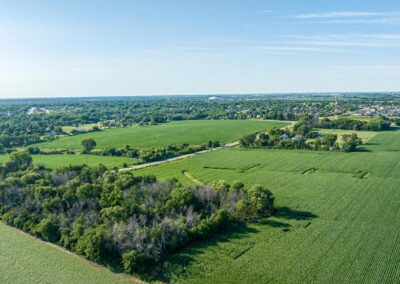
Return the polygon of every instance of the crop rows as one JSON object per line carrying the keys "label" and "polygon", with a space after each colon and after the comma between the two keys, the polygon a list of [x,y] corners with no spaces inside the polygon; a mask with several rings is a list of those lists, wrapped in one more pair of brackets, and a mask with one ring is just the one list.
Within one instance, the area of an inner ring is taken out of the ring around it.
{"label": "crop rows", "polygon": [[[205,183],[209,183],[217,179],[224,179],[228,181],[239,180],[249,186],[260,182],[274,192],[279,210],[275,216],[257,224],[249,225],[237,234],[222,235],[218,241],[204,241],[172,258],[166,266],[167,271],[177,281],[196,283],[211,283],[216,282],[239,283],[400,283],[400,235],[398,229],[400,225],[400,151],[400,132],[393,131],[379,134],[369,140],[368,151],[355,153],[339,153],[304,151],[256,150],[228,149],[144,170],[141,172],[152,173],[167,178],[176,177],[184,183],[191,182],[181,174],[182,169],[189,172],[191,176]],[[255,164],[259,165],[249,171],[243,170]],[[186,271],[178,276],[177,271]]]}

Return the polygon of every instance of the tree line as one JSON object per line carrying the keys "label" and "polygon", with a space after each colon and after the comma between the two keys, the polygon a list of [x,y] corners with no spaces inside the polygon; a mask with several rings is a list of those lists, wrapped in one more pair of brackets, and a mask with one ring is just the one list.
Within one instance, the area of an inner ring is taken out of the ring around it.
{"label": "tree line", "polygon": [[372,119],[367,121],[347,118],[340,118],[332,120],[328,118],[324,118],[321,120],[315,120],[308,124],[316,128],[339,129],[345,130],[366,131],[384,131],[390,129],[391,122],[382,118],[378,118]]}

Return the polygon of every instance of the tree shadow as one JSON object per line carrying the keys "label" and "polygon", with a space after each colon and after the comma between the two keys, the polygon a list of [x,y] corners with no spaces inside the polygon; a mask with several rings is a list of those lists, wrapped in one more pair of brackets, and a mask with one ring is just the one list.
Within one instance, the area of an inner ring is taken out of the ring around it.
{"label": "tree shadow", "polygon": [[287,207],[280,207],[276,208],[276,211],[273,217],[280,218],[290,220],[310,220],[318,217],[319,216],[315,214],[307,211],[302,211],[291,209]]}
{"label": "tree shadow", "polygon": [[261,222],[261,224],[269,226],[275,228],[280,228],[284,229],[285,228],[289,228],[293,226],[287,223],[281,222],[276,220],[266,219]]}
{"label": "tree shadow", "polygon": [[[166,257],[158,270],[157,280],[167,282],[171,282],[173,275],[182,275],[187,271],[187,267],[194,263],[197,255],[202,254],[208,249],[216,249],[217,245],[246,238],[253,234],[258,233],[259,229],[249,224],[239,223],[233,223],[229,225],[222,231],[206,240],[197,241],[182,249]],[[305,211],[294,210],[287,207],[278,207],[272,216],[275,218],[265,218],[257,222],[258,225],[281,229],[284,231],[289,231],[292,226],[291,224],[284,222],[284,220],[310,220],[318,217],[318,215]],[[236,255],[231,258],[234,259],[239,255],[240,256],[252,248],[254,245],[250,240],[248,245],[244,245],[244,250],[241,252],[236,252]]]}
{"label": "tree shadow", "polygon": [[[372,150],[364,147],[359,147],[356,152],[372,152]],[[374,145],[378,145],[380,144],[376,144]],[[366,145],[368,144],[363,144]]]}
{"label": "tree shadow", "polygon": [[161,264],[161,267],[157,268],[158,272],[153,278],[157,280],[169,283],[174,275],[180,275],[184,274],[188,266],[193,263],[196,255],[204,253],[205,250],[209,248],[213,248],[220,244],[229,242],[245,238],[247,235],[259,232],[256,228],[248,226],[247,224],[239,223],[235,222],[230,224],[223,230],[215,235],[210,237],[209,239],[196,241],[191,244],[187,247],[181,249],[167,256]]}

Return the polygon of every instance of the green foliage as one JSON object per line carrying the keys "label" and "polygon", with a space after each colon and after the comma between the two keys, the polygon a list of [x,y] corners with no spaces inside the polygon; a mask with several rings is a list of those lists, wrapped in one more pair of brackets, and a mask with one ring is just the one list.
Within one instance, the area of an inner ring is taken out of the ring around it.
{"label": "green foliage", "polygon": [[357,146],[362,145],[362,140],[359,138],[358,138],[357,134],[353,133],[355,134],[347,134],[342,136],[343,143],[342,150],[346,152],[353,152],[357,150]]}
{"label": "green foliage", "polygon": [[265,188],[260,185],[254,185],[247,191],[248,197],[248,201],[252,208],[253,208],[253,212],[254,216],[258,216],[267,213],[268,211],[272,211],[274,208],[274,198],[272,194],[269,190]]}
{"label": "green foliage", "polygon": [[25,170],[31,167],[32,165],[32,157],[26,152],[18,152],[10,155],[10,160],[5,163],[5,167],[8,171],[12,172],[20,170]]}
{"label": "green foliage", "polygon": [[337,135],[333,134],[326,134],[322,136],[321,140],[322,144],[324,144],[328,146],[329,147],[334,147],[337,140]]}
{"label": "green foliage", "polygon": [[369,121],[366,121],[341,117],[334,120],[330,120],[329,118],[325,118],[320,121],[311,122],[311,126],[318,128],[340,129],[347,130],[354,130],[375,131],[379,131],[388,130],[390,127],[390,122],[381,118],[376,118]]}
{"label": "green foliage", "polygon": [[131,274],[136,273],[143,273],[143,255],[139,254],[134,250],[130,251],[132,252],[124,253],[122,256],[122,263],[124,268],[126,272]]}
{"label": "green foliage", "polygon": [[53,171],[43,168],[33,168],[7,173],[4,179],[0,179],[0,217],[6,222],[36,235],[45,240],[57,243],[94,261],[112,266],[124,266],[127,272],[141,273],[150,271],[152,266],[159,263],[166,256],[198,239],[209,237],[222,229],[231,221],[248,220],[245,215],[243,219],[235,218],[239,202],[243,200],[259,209],[251,211],[251,218],[262,218],[269,209],[264,201],[262,194],[246,193],[244,185],[238,182],[232,187],[225,182],[216,183],[216,189],[208,186],[185,187],[173,180],[167,183],[158,182],[154,176],[136,176],[128,172],[121,173],[108,171],[102,166],[92,168],[82,165],[61,167]]}
{"label": "green foliage", "polygon": [[181,187],[175,189],[171,191],[170,198],[166,203],[166,207],[172,209],[177,209],[187,207],[191,205],[195,204],[195,197],[192,191],[187,188]]}
{"label": "green foliage", "polygon": [[84,153],[88,153],[96,147],[96,145],[97,145],[95,140],[91,138],[86,138],[81,141],[82,148],[83,146],[83,151]]}
{"label": "green foliage", "polygon": [[250,146],[254,143],[256,139],[256,135],[255,134],[252,134],[245,136],[240,139],[240,145],[246,147]]}
{"label": "green foliage", "polygon": [[[355,143],[351,142],[340,145],[337,141],[337,134],[321,133],[314,131],[312,127],[301,122],[294,124],[293,130],[272,128],[268,133],[262,133],[257,136],[255,136],[251,139],[246,138],[246,137],[241,140],[241,146],[249,148],[261,147],[279,149],[296,149],[319,150],[342,150],[348,152],[356,151],[358,146],[362,144],[362,140],[357,138]],[[357,135],[356,133],[352,133],[351,135]]]}
{"label": "green foliage", "polygon": [[201,221],[198,225],[194,227],[189,230],[189,234],[195,239],[206,239],[220,230],[221,230],[224,225],[226,225],[229,220],[229,213],[224,209],[220,209],[216,214],[212,216]]}
{"label": "green foliage", "polygon": [[98,262],[102,262],[107,255],[106,242],[106,231],[104,227],[96,227],[98,228],[88,229],[78,241],[75,248],[76,252],[83,255],[89,259]]}
{"label": "green foliage", "polygon": [[35,225],[33,229],[33,233],[37,235],[46,241],[55,242],[59,239],[59,234],[58,230],[59,230],[58,226],[55,222],[55,221],[49,218],[45,218],[47,219],[42,219],[39,224]]}

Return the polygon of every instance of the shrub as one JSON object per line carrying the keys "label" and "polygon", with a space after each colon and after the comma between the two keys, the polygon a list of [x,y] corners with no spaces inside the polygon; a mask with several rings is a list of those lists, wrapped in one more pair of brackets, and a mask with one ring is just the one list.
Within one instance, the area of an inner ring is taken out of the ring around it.
{"label": "shrub", "polygon": [[35,226],[34,225],[33,232],[33,233],[39,236],[46,241],[55,242],[59,239],[58,225],[52,220],[47,218],[42,220],[41,221],[41,222]]}
{"label": "shrub", "polygon": [[89,259],[97,262],[101,262],[106,256],[106,250],[105,246],[106,242],[106,237],[105,239],[106,234],[105,230],[102,226],[97,228],[89,229],[78,241],[75,248],[76,252],[83,255]]}

